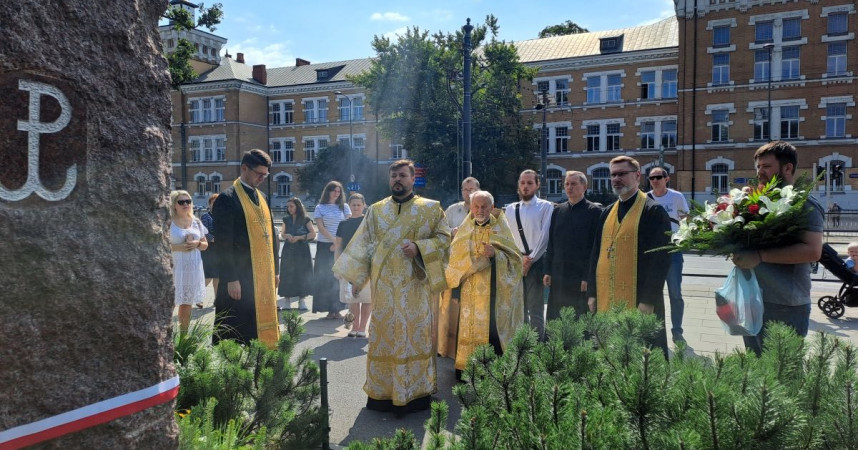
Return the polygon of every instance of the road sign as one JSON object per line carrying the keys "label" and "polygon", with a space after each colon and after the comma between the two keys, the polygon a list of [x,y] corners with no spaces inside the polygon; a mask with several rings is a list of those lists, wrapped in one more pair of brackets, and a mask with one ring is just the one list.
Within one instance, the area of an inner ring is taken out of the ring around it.
{"label": "road sign", "polygon": [[734,178],[734,183],[737,184],[743,184],[747,182],[747,179],[745,178]]}
{"label": "road sign", "polygon": [[415,177],[414,187],[425,187],[426,185],[426,178],[424,177]]}
{"label": "road sign", "polygon": [[360,183],[356,182],[351,182],[347,184],[347,189],[350,191],[359,191],[361,188]]}

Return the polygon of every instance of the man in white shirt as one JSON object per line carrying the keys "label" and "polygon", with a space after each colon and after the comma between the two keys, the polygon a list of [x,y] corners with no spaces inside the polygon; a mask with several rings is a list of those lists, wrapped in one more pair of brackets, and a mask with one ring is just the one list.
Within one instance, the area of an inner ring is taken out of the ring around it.
{"label": "man in white shirt", "polygon": [[547,248],[553,204],[536,196],[541,186],[536,172],[528,169],[521,173],[518,182],[518,193],[521,201],[507,205],[505,209],[506,220],[512,232],[515,243],[522,256],[523,273],[525,322],[535,328],[541,341],[544,336],[544,287],[542,281],[545,271],[543,267],[543,257]]}
{"label": "man in white shirt", "polygon": [[457,229],[469,212],[470,204],[470,195],[480,189],[480,183],[475,177],[467,177],[462,181],[461,190],[463,201],[450,205],[445,211],[445,216],[452,235],[455,236]]}
{"label": "man in white shirt", "polygon": [[[653,167],[650,171],[648,176],[652,189],[647,195],[665,209],[671,219],[671,232],[677,232],[679,225],[679,221],[688,215],[689,207],[683,194],[675,190],[667,188],[670,178],[667,170],[663,167]],[[671,309],[672,337],[674,342],[684,342],[682,323],[684,312],[684,302],[681,291],[683,263],[683,257],[681,252],[671,253],[671,262],[666,281],[668,288]]]}

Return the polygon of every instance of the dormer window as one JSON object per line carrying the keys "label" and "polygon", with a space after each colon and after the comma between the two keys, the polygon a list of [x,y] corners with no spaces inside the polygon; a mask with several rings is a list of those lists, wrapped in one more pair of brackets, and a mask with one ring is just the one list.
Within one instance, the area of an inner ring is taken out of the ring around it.
{"label": "dormer window", "polygon": [[622,51],[622,44],[623,36],[621,35],[616,37],[602,38],[600,40],[600,52],[603,54],[616,53]]}
{"label": "dormer window", "polygon": [[330,78],[329,72],[326,68],[322,70],[317,70],[317,81],[325,81],[329,78]]}

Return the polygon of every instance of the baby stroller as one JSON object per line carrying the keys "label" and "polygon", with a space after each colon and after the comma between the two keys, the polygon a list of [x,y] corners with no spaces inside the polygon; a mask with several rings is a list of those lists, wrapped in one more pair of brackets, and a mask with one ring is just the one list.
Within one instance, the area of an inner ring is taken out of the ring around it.
{"label": "baby stroller", "polygon": [[837,251],[827,244],[824,244],[821,258],[819,262],[831,273],[844,283],[841,287],[837,296],[823,296],[818,301],[818,306],[824,314],[830,318],[839,318],[845,314],[845,307],[854,307],[858,306],[858,274],[852,272],[838,255]]}

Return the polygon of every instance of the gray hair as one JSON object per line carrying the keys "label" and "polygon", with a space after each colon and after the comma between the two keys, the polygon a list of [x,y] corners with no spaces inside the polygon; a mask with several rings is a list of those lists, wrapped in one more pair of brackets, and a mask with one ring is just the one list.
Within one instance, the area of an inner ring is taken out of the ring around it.
{"label": "gray hair", "polygon": [[585,174],[579,171],[576,171],[571,170],[567,171],[565,176],[567,177],[572,176],[576,176],[578,177],[581,184],[586,187],[588,182],[587,178]]}
{"label": "gray hair", "polygon": [[480,187],[480,183],[476,178],[472,177],[466,177],[462,182],[462,184],[463,188],[465,184],[470,182],[474,182],[478,190]]}
{"label": "gray hair", "polygon": [[494,198],[490,192],[481,190],[473,192],[470,196],[470,202],[473,203],[476,198],[485,198],[489,200],[490,205],[494,206]]}

